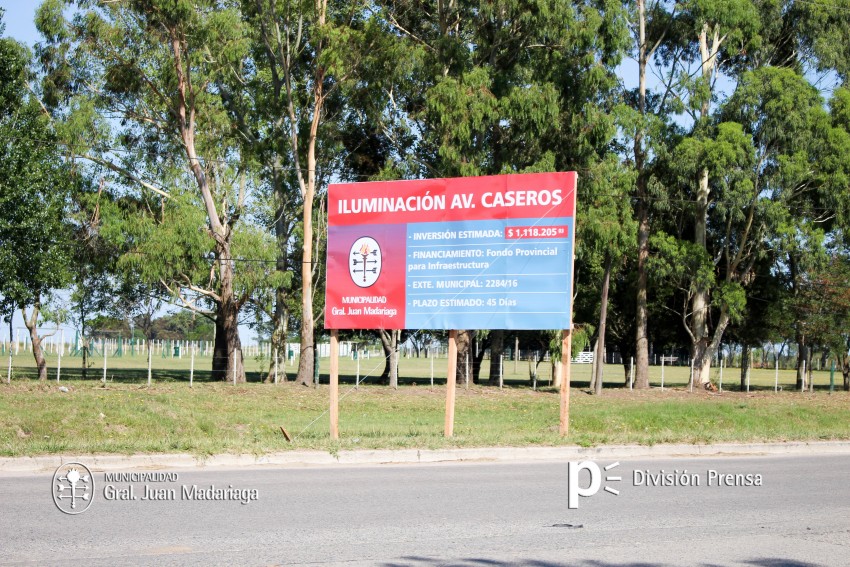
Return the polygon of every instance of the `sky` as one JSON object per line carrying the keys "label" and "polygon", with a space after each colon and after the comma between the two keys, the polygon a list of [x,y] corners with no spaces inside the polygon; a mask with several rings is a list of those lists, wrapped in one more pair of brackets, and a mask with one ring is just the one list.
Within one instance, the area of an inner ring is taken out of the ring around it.
{"label": "sky", "polygon": [[38,1],[16,0],[0,0],[0,8],[6,10],[2,20],[6,25],[5,36],[12,37],[17,40],[31,46],[38,40],[38,34],[34,22],[34,17],[35,11],[40,2]]}

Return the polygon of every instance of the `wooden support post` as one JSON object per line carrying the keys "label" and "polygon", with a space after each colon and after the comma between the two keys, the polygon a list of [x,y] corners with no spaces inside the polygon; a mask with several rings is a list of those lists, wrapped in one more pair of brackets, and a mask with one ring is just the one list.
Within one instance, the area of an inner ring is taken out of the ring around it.
{"label": "wooden support post", "polygon": [[339,420],[339,352],[338,329],[331,329],[330,338],[330,431],[331,439],[335,440],[339,439],[339,432],[338,428]]}
{"label": "wooden support post", "polygon": [[569,408],[570,390],[571,370],[570,366],[571,362],[571,329],[564,329],[563,334],[561,348],[561,366],[560,403],[560,415],[559,432],[563,437],[569,433]]}
{"label": "wooden support post", "polygon": [[448,372],[446,394],[446,399],[445,422],[444,433],[445,437],[453,437],[453,432],[455,405],[456,378],[457,366],[457,338],[458,334],[457,330],[450,330],[448,341]]}

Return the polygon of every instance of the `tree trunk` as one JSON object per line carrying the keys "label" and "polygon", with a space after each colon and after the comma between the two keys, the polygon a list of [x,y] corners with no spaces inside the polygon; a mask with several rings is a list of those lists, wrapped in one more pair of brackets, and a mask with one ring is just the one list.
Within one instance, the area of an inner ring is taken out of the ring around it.
{"label": "tree trunk", "polygon": [[[635,342],[636,372],[634,388],[639,389],[649,388],[648,374],[649,370],[648,335],[647,269],[646,265],[649,253],[649,220],[647,176],[643,143],[643,129],[636,131],[634,143],[635,167],[637,174],[637,218],[638,222],[637,247],[636,338]],[[639,110],[642,116],[646,114],[646,71],[648,55],[646,37],[645,0],[638,0],[639,50]]]}
{"label": "tree trunk", "polygon": [[[706,388],[710,382],[710,358],[708,319],[710,306],[709,289],[705,286],[698,284],[692,300],[692,317],[691,321],[692,349],[694,364],[692,381]],[[706,250],[706,237],[708,204],[710,193],[708,168],[702,168],[698,182],[694,223],[694,243]],[[711,43],[709,47],[709,37],[710,31],[708,25],[704,24],[699,35],[699,47],[701,58],[703,78],[710,82],[716,66],[717,56],[721,40],[717,26],[711,33]],[[708,120],[710,107],[710,95],[702,102],[700,110],[700,120]]]}
{"label": "tree trunk", "polygon": [[747,375],[749,371],[750,361],[750,345],[747,343],[743,343],[742,346],[741,362],[740,377],[740,391],[746,391]]}
{"label": "tree trunk", "polygon": [[400,338],[401,330],[388,330],[380,329],[379,334],[385,356],[385,367],[382,376],[382,382],[388,383],[391,388],[398,389],[398,360],[399,356],[398,345]]}
{"label": "tree trunk", "polygon": [[214,344],[212,366],[212,380],[224,381],[227,380],[227,355],[228,351],[226,333],[223,323],[223,319],[217,316],[215,322],[215,329]]}
{"label": "tree trunk", "polygon": [[[304,210],[302,220],[303,228],[302,267],[301,336],[301,354],[298,371],[298,380],[301,384],[309,385],[312,379],[314,370],[312,353],[314,338],[314,332],[312,270],[312,245],[313,237],[312,206],[314,194],[314,179],[313,182],[308,181],[307,193],[304,197]],[[311,168],[310,175],[314,175]]]}
{"label": "tree trunk", "polygon": [[482,345],[476,340],[472,342],[478,346],[470,352],[470,366],[471,364],[470,373],[471,371],[470,379],[471,383],[478,384],[480,383],[480,373],[485,351],[484,345]]}
{"label": "tree trunk", "polygon": [[649,352],[648,329],[648,309],[647,292],[648,288],[647,273],[647,262],[649,254],[649,226],[647,204],[645,203],[646,189],[639,190],[638,207],[638,250],[637,273],[636,324],[635,359],[636,363],[635,388],[640,389],[649,388]]}
{"label": "tree trunk", "polygon": [[[561,383],[563,378],[562,373],[563,369],[561,364],[553,364],[553,369],[552,375],[553,379],[552,383],[552,387],[558,389],[561,387]],[[558,345],[561,345],[557,348],[563,348],[563,340],[561,340],[563,335],[563,330],[558,335]],[[566,353],[566,354],[562,352],[560,356],[559,363],[565,355],[571,358],[571,353]]]}
{"label": "tree trunk", "polygon": [[[727,307],[721,307],[720,313],[717,324],[713,332],[711,341],[706,340],[699,344],[705,344],[704,348],[693,353],[694,377],[693,375],[694,385],[698,385],[707,390],[715,390],[714,386],[711,382],[710,369],[711,371],[711,361],[719,351],[723,335],[730,321],[729,313]],[[699,375],[696,373],[699,367]]]}
{"label": "tree trunk", "polygon": [[804,363],[808,358],[808,347],[806,339],[804,335],[799,335],[797,340],[798,352],[796,371],[796,379],[795,388],[799,390],[805,389],[806,385],[806,377],[804,373]]}
{"label": "tree trunk", "polygon": [[[691,326],[692,340],[691,351],[693,362],[693,385],[706,385],[710,379],[710,357],[706,356],[709,344],[708,316],[709,306],[709,291],[707,287],[702,285],[697,285],[692,301],[692,313]],[[694,223],[694,242],[702,248],[706,248],[707,207],[709,192],[709,177],[707,169],[702,169],[698,186],[696,209]]]}
{"label": "tree trunk", "polygon": [[501,362],[501,358],[504,352],[504,348],[505,330],[491,330],[490,335],[490,369],[488,383],[491,386],[498,386],[500,382]]}
{"label": "tree trunk", "polygon": [[467,377],[467,369],[469,364],[470,379],[471,381],[471,375],[472,355],[475,354],[471,352],[472,338],[474,331],[468,330],[458,331],[457,342],[457,358],[456,381],[459,384],[465,384]]}
{"label": "tree trunk", "polygon": [[268,372],[264,382],[271,383],[275,381],[275,373],[277,373],[279,381],[287,381],[285,362],[281,365],[280,360],[286,361],[287,342],[286,340],[288,333],[288,312],[285,306],[285,290],[279,287],[276,291],[275,310],[273,323],[274,327],[270,342],[270,359]]}
{"label": "tree trunk", "polygon": [[25,309],[21,308],[21,312],[26,328],[28,329],[32,346],[32,351],[38,373],[38,379],[45,382],[48,378],[47,373],[47,366],[42,346],[42,341],[37,332],[37,324],[40,311],[40,300],[36,300],[33,306],[30,316],[28,317]]}
{"label": "tree trunk", "polygon": [[[275,195],[278,204],[276,208],[274,229],[277,246],[276,270],[282,274],[287,273],[291,233],[286,221],[286,205],[288,201],[287,197],[284,193],[286,185],[282,182],[278,164],[276,164],[274,175]],[[272,357],[266,382],[274,382],[275,364],[276,357],[280,361],[281,354],[286,359],[289,312],[286,302],[286,295],[287,289],[281,286],[275,290],[275,303],[272,323],[273,327],[271,339],[271,347]],[[282,374],[282,380],[286,381],[285,365],[278,364],[278,374]]]}
{"label": "tree trunk", "polygon": [[[313,348],[314,334],[313,293],[313,205],[316,189],[316,149],[319,127],[323,111],[324,95],[323,91],[325,72],[324,66],[320,62],[324,45],[320,39],[315,52],[316,66],[312,92],[313,103],[311,124],[307,144],[307,177],[306,184],[302,184],[303,209],[302,222],[303,235],[302,256],[302,298],[301,331],[302,353],[299,365],[298,376],[302,384],[313,375],[313,357],[304,357],[304,347]],[[316,0],[318,29],[324,28],[327,12],[327,0]],[[293,150],[297,155],[297,134],[293,133]],[[293,95],[289,93],[290,100]],[[299,170],[298,175],[302,175]]]}
{"label": "tree trunk", "polygon": [[606,327],[608,303],[609,286],[611,270],[613,261],[610,255],[606,253],[605,260],[600,306],[599,327],[596,353],[595,357],[596,365],[595,387],[594,391],[597,395],[602,393],[602,386],[605,360],[604,360]]}
{"label": "tree trunk", "polygon": [[88,363],[89,346],[89,342],[88,338],[84,334],[81,339],[82,349],[82,358],[81,379],[86,381],[87,377]]}
{"label": "tree trunk", "polygon": [[[215,242],[215,253],[218,264],[219,289],[216,300],[216,349],[213,361],[213,376],[219,379],[240,382],[245,381],[240,339],[238,333],[238,315],[241,305],[234,292],[234,271],[231,247],[234,230],[232,223],[238,218],[238,213],[230,216],[225,203],[219,204],[195,145],[197,109],[195,105],[196,95],[191,79],[192,68],[183,31],[175,28],[169,30],[174,69],[176,74],[176,103],[175,111],[178,118],[177,128],[188,160],[188,166],[195,179],[207,217],[210,234]],[[243,174],[236,207],[240,211],[244,200],[245,178]]]}
{"label": "tree trunk", "polygon": [[286,307],[286,290],[282,288],[278,288],[275,292],[275,305],[273,319],[274,326],[270,342],[271,356],[268,373],[265,382],[270,383],[274,381],[276,370],[277,372],[279,381],[285,381],[287,380],[285,363],[280,365],[281,360],[285,361],[287,356],[287,347],[288,325],[289,312]]}
{"label": "tree trunk", "polygon": [[597,335],[592,347],[593,357],[593,361],[591,364],[591,374],[589,382],[589,388],[594,394],[596,390],[597,371],[596,371],[598,363],[599,363],[598,356],[599,339]]}
{"label": "tree trunk", "polygon": [[797,372],[797,387],[805,392],[811,385],[812,373],[812,368],[813,350],[804,338],[804,343],[798,347],[799,349]]}
{"label": "tree trunk", "polygon": [[[242,383],[246,382],[241,345],[238,329],[238,314],[241,306],[234,296],[233,282],[234,276],[229,246],[219,244],[218,249],[220,288],[219,301],[216,307],[216,353],[220,358],[214,358],[213,369],[218,380]],[[222,357],[224,361],[223,366],[221,363]]]}
{"label": "tree trunk", "polygon": [[819,369],[826,369],[828,365],[829,356],[830,354],[829,349],[825,348],[824,349],[821,354],[819,365]]}

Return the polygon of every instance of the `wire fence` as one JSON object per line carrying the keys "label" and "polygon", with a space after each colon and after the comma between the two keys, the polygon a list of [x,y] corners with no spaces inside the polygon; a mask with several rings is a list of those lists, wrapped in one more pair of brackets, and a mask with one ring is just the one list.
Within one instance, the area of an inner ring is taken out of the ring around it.
{"label": "wire fence", "polygon": [[[177,381],[211,381],[215,341],[163,339],[147,341],[143,339],[105,336],[83,339],[79,332],[67,333],[61,330],[49,330],[42,334],[42,348],[50,380],[98,379],[128,382]],[[489,350],[479,351],[479,343],[474,343],[465,361],[459,361],[461,381],[468,385],[477,379],[492,384],[491,369],[495,366],[500,384],[527,385],[534,388],[551,386],[555,379],[556,365],[548,351],[506,348],[494,361]],[[778,391],[799,388],[796,354],[787,351],[780,357],[765,348],[756,350],[747,372],[741,373],[742,352],[731,350],[712,361],[711,381],[722,390],[746,388]],[[269,343],[243,345],[241,351],[247,382],[272,381],[276,383],[293,379],[297,371],[301,349],[300,343],[290,342],[280,352]],[[404,343],[397,348],[398,383],[445,383],[446,364],[434,361],[448,358],[448,345],[435,340],[425,347]],[[340,341],[343,381],[352,382],[355,388],[385,376],[387,357],[379,344],[366,345],[355,341]],[[33,355],[33,346],[25,329],[15,329],[13,335],[0,338],[0,356],[6,363],[0,372],[4,382],[37,376]],[[650,385],[664,389],[688,385],[692,371],[689,356],[652,354],[650,358]],[[632,359],[625,360],[617,351],[605,353],[604,385],[630,387],[634,376]],[[832,387],[835,370],[831,360],[814,356],[808,375],[812,378],[805,385],[808,389]],[[571,360],[576,366],[571,376],[572,384],[579,387],[589,382],[595,364],[593,352],[585,351]],[[315,347],[315,385],[327,380],[330,344],[320,342]]]}

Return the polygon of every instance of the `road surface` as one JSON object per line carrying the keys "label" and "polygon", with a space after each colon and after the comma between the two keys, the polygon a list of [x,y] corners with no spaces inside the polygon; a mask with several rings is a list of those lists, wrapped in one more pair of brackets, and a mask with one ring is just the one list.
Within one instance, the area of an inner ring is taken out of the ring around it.
{"label": "road surface", "polygon": [[[72,516],[61,512],[53,502],[52,475],[0,476],[0,565],[112,566],[117,565],[231,565],[530,566],[642,567],[675,565],[788,567],[850,565],[850,456],[795,456],[781,457],[655,459],[624,461],[606,472],[607,461],[596,463],[609,481],[602,480],[597,493],[578,499],[578,509],[568,508],[568,463],[461,463],[424,465],[172,471],[132,471],[159,474],[144,480],[94,472],[94,497],[87,511]],[[583,471],[576,485],[588,492],[590,473]],[[145,495],[174,496],[171,500],[142,499]],[[198,500],[200,492],[214,499]]]}

